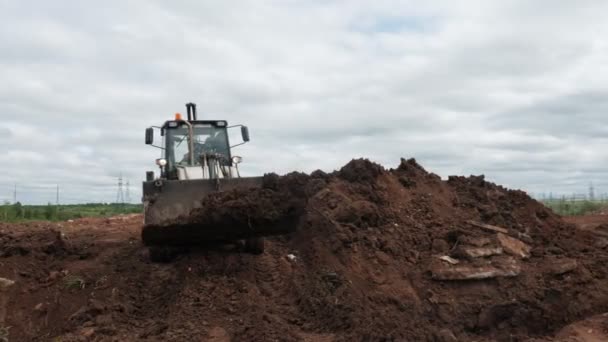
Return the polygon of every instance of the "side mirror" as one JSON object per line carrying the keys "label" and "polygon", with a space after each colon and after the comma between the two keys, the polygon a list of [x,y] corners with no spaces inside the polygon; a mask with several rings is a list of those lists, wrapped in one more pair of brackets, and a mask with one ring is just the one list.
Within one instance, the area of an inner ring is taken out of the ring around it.
{"label": "side mirror", "polygon": [[243,141],[248,142],[250,141],[250,138],[248,128],[247,126],[241,126],[241,133]]}
{"label": "side mirror", "polygon": [[145,135],[145,144],[150,145],[153,143],[154,134],[153,129],[151,126],[150,128],[146,128]]}

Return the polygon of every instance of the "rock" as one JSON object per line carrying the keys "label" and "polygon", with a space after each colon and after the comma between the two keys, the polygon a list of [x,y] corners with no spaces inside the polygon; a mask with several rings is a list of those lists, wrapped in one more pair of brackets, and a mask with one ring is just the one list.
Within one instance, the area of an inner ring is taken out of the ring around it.
{"label": "rock", "polygon": [[3,325],[5,321],[10,289],[15,285],[15,281],[5,278],[0,278],[0,325]]}
{"label": "rock", "polygon": [[63,271],[52,271],[50,272],[48,277],[45,280],[45,282],[52,282],[64,277],[70,273],[66,270],[61,270]]}
{"label": "rock", "polygon": [[47,305],[45,305],[45,303],[40,302],[42,303],[38,303],[34,308],[34,311],[40,313],[46,313],[47,309]]}
{"label": "rock", "polygon": [[486,257],[494,255],[499,255],[503,253],[503,249],[500,247],[476,247],[464,246],[460,246],[454,251],[453,255],[468,258],[473,258]]}
{"label": "rock", "polygon": [[500,277],[513,277],[519,275],[521,271],[520,265],[514,260],[509,261],[497,266],[489,265],[480,266],[466,265],[452,266],[445,263],[432,263],[430,271],[431,271],[432,279],[437,280],[467,280],[484,279]]}
{"label": "rock", "polygon": [[385,253],[381,251],[376,251],[376,256],[379,262],[384,265],[389,265],[392,260],[392,258],[388,255]]}
{"label": "rock", "polygon": [[500,244],[506,253],[523,259],[526,259],[530,257],[531,247],[525,243],[515,238],[509,236],[502,233],[497,233],[497,239]]}
{"label": "rock", "polygon": [[95,333],[95,328],[93,327],[87,327],[80,330],[80,335],[83,337],[88,338],[92,337]]}
{"label": "rock", "polygon": [[211,328],[208,333],[208,336],[207,341],[220,342],[229,342],[230,340],[230,336],[226,330],[221,327],[216,326],[216,327]]}
{"label": "rock", "polygon": [[5,278],[1,278],[0,276],[0,292],[4,292],[6,291],[15,284],[15,281]]}
{"label": "rock", "polygon": [[577,268],[578,264],[576,260],[567,258],[561,259],[553,259],[548,267],[549,272],[554,275],[559,275],[567,273],[572,271]]}
{"label": "rock", "polygon": [[608,239],[602,237],[597,240],[594,245],[599,248],[606,248],[608,245]]}
{"label": "rock", "polygon": [[458,342],[458,340],[454,334],[450,329],[444,328],[439,331],[436,335],[436,341],[441,342]]}
{"label": "rock", "polygon": [[459,263],[459,260],[452,258],[449,256],[438,256],[438,259],[446,262],[450,264],[455,265]]}

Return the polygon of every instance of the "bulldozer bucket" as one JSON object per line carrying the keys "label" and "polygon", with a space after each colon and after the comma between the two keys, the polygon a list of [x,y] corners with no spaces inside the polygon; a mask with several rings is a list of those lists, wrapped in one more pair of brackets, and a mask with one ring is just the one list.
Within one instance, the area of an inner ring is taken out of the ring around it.
{"label": "bulldozer bucket", "polygon": [[226,241],[250,237],[250,233],[239,227],[224,226],[210,227],[198,227],[181,223],[194,209],[201,208],[203,199],[207,195],[221,191],[228,191],[236,189],[258,188],[262,186],[262,177],[246,177],[244,178],[217,179],[177,180],[157,180],[143,183],[144,225],[142,232],[142,239],[145,244],[150,246],[157,245],[186,245],[202,243],[210,241]]}

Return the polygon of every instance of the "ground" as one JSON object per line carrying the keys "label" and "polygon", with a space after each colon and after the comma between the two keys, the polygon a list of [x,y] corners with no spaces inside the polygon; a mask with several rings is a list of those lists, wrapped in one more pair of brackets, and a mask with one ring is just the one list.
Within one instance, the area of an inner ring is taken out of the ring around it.
{"label": "ground", "polygon": [[[41,234],[51,229],[61,233],[66,246],[55,249],[51,248],[53,239],[47,235],[25,255],[14,255],[0,259],[0,276],[17,280],[17,287],[9,304],[6,326],[10,326],[11,341],[17,341],[158,340],[183,340],[197,335],[201,341],[230,341],[235,331],[245,334],[251,319],[238,314],[260,305],[254,312],[264,324],[271,324],[280,317],[294,316],[291,327],[298,327],[292,335],[304,341],[334,341],[335,334],[309,331],[298,325],[297,318],[291,312],[293,303],[281,293],[286,282],[285,275],[298,265],[286,255],[281,242],[269,242],[266,255],[256,256],[229,251],[201,252],[179,258],[175,263],[155,264],[147,261],[146,250],[139,241],[142,219],[139,214],[104,219],[96,218],[57,223],[37,223],[2,225],[2,232],[9,230],[23,234]],[[537,341],[560,341],[587,342],[608,340],[608,314],[600,314],[572,324],[549,336],[537,337]],[[582,229],[591,229],[602,223],[608,223],[608,216],[593,217],[569,217],[568,221],[579,224]],[[242,283],[233,278],[236,274],[247,274]],[[265,306],[270,298],[273,302],[271,307]],[[271,336],[280,341],[282,336]]]}
{"label": "ground", "polygon": [[[482,177],[455,177],[445,182],[410,160],[389,171],[365,161],[355,161],[335,175],[292,175],[285,178],[287,185],[297,183],[300,190],[289,194],[306,198],[296,231],[287,235],[268,238],[264,255],[244,254],[238,246],[220,245],[185,252],[169,263],[151,263],[141,241],[142,215],[129,215],[58,222],[0,224],[0,277],[16,282],[0,288],[0,295],[7,300],[4,318],[0,309],[0,342],[5,335],[12,341],[341,341],[608,341],[608,254],[603,233],[604,216],[562,219],[522,192],[508,190],[485,181]],[[462,279],[472,274],[483,279]],[[273,192],[267,192],[268,200],[273,203]]]}

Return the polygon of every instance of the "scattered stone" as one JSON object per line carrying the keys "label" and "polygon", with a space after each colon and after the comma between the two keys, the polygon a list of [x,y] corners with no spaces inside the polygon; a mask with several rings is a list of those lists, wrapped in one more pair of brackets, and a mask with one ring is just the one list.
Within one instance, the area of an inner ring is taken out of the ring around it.
{"label": "scattered stone", "polygon": [[5,278],[0,278],[0,325],[4,324],[6,316],[6,312],[9,296],[9,292],[11,288],[15,285],[15,281]]}
{"label": "scattered stone", "polygon": [[506,235],[502,233],[498,233],[497,236],[498,241],[506,253],[524,259],[530,258],[531,247],[525,243],[515,238]]}
{"label": "scattered stone", "polygon": [[440,330],[437,334],[436,339],[439,342],[458,342],[458,339],[450,329],[445,328]]}
{"label": "scattered stone", "polygon": [[34,311],[40,313],[46,313],[47,309],[47,306],[43,303],[41,302],[34,307]]}
{"label": "scattered stone", "polygon": [[376,251],[376,256],[379,262],[384,265],[388,265],[391,262],[392,258],[387,254],[381,251]]}
{"label": "scattered stone", "polygon": [[550,264],[548,268],[551,274],[558,275],[564,274],[572,271],[576,269],[578,265],[577,261],[573,259],[566,258],[562,259],[553,259]]}
{"label": "scattered stone", "polygon": [[444,263],[434,263],[431,267],[432,280],[467,280],[484,279],[500,277],[511,277],[518,276],[521,272],[521,268],[519,264],[515,262],[510,262],[504,264],[499,267],[491,265],[477,266],[468,265],[454,266],[447,265]]}
{"label": "scattered stone", "polygon": [[487,230],[495,232],[499,232],[501,233],[508,234],[509,230],[505,228],[500,227],[482,223],[476,221],[470,220],[466,222],[473,226]]}
{"label": "scattered stone", "polygon": [[229,342],[230,340],[230,336],[226,330],[221,327],[216,326],[210,329],[208,335],[207,341],[220,342]]}
{"label": "scattered stone", "polygon": [[453,265],[455,265],[459,263],[459,260],[452,258],[451,257],[446,255],[447,256],[440,256],[437,258],[443,261],[447,262]]}
{"label": "scattered stone", "polygon": [[88,327],[81,329],[80,334],[80,335],[86,338],[91,338],[95,333],[95,328],[93,327]]}
{"label": "scattered stone", "polygon": [[15,281],[5,278],[1,278],[0,276],[0,291],[5,291],[7,290],[15,284]]}
{"label": "scattered stone", "polygon": [[499,255],[503,253],[503,249],[500,247],[478,247],[460,246],[454,251],[453,255],[468,258],[475,258],[486,257],[495,255]]}
{"label": "scattered stone", "polygon": [[597,240],[594,245],[599,248],[603,248],[601,249],[608,247],[608,239],[602,237]]}

